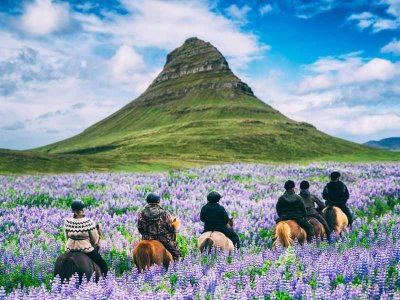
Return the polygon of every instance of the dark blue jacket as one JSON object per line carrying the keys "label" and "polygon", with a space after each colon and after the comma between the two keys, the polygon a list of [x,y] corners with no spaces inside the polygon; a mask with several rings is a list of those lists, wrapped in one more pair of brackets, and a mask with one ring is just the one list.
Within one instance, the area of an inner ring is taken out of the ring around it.
{"label": "dark blue jacket", "polygon": [[204,222],[204,232],[209,231],[223,231],[228,223],[229,219],[228,215],[224,207],[217,203],[212,202],[208,202],[207,204],[203,206],[201,210],[200,217],[201,221]]}
{"label": "dark blue jacket", "polygon": [[323,191],[323,199],[325,199],[327,205],[345,205],[347,201],[349,198],[349,192],[346,186],[343,182],[339,181],[330,181],[325,187]]}

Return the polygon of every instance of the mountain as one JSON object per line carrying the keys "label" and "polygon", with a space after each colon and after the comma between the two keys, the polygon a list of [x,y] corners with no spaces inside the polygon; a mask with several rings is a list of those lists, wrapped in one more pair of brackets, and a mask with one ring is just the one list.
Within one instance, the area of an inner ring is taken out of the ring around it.
{"label": "mountain", "polygon": [[372,147],[384,149],[394,151],[400,151],[400,137],[392,137],[388,138],[382,139],[378,141],[374,141],[374,140],[366,142],[365,145],[371,146]]}
{"label": "mountain", "polygon": [[[166,63],[162,71],[143,94],[113,114],[88,128],[81,133],[68,139],[30,151],[29,158],[33,162],[31,155],[48,156],[54,161],[60,160],[67,165],[74,162],[67,170],[148,170],[177,168],[228,162],[297,162],[321,160],[386,160],[399,159],[393,154],[336,138],[319,131],[312,125],[291,120],[256,97],[250,87],[239,79],[232,71],[223,55],[211,44],[196,38],[188,38],[183,45],[167,55]],[[57,169],[51,161],[47,165],[49,170]],[[0,155],[0,172],[2,163]],[[39,169],[44,164],[38,164]]]}

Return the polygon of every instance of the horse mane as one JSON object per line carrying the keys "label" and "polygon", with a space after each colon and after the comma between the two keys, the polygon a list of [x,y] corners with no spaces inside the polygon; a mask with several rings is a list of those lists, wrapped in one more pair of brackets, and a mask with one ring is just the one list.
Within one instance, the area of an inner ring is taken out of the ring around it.
{"label": "horse mane", "polygon": [[276,247],[277,240],[279,239],[279,240],[282,245],[282,246],[287,247],[293,243],[293,239],[291,237],[291,231],[290,227],[286,222],[282,221],[276,225],[274,238],[275,240],[273,246],[274,247]]}
{"label": "horse mane", "polygon": [[175,217],[171,217],[171,219],[173,226],[175,230],[178,230],[181,224],[180,219]]}
{"label": "horse mane", "polygon": [[61,266],[59,271],[58,272],[59,275],[62,281],[65,279],[69,280],[73,275],[74,274],[77,272],[78,268],[75,261],[72,257],[66,257],[62,259],[60,266]]}

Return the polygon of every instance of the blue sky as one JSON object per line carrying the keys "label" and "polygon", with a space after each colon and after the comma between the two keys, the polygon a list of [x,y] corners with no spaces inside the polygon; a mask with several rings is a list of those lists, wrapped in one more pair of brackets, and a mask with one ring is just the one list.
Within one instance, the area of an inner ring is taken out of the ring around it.
{"label": "blue sky", "polygon": [[332,135],[358,142],[400,135],[400,0],[350,1],[314,0],[250,1],[166,1],[160,0],[64,1],[40,0],[24,1],[2,0],[0,4],[0,148],[25,149],[40,146],[72,136],[115,111],[141,94],[161,70],[167,53],[182,44],[186,38],[196,36],[212,43],[225,55],[233,71],[252,87],[259,98],[293,119],[312,123],[319,129]]}

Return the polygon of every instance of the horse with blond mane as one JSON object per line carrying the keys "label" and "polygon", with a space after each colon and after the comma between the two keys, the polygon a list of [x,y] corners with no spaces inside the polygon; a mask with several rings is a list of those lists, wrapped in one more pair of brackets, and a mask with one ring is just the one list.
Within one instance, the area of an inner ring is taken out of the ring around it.
{"label": "horse with blond mane", "polygon": [[[285,221],[280,221],[276,226],[274,232],[274,240],[273,247],[276,247],[278,242],[284,247],[292,246],[296,239],[302,245],[307,239],[307,234],[305,230],[301,227],[299,225],[295,220],[287,220]],[[307,220],[314,228],[314,233],[312,237],[321,240],[325,237],[325,229],[323,225],[316,219],[312,217],[307,218]]]}

